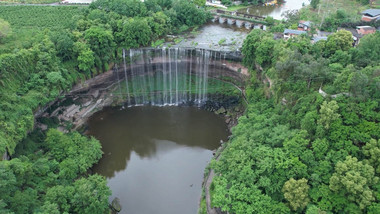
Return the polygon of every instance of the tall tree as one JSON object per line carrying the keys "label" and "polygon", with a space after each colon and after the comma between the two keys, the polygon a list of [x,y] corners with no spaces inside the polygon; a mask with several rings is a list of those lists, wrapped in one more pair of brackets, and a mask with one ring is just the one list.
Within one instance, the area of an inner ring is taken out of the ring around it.
{"label": "tall tree", "polygon": [[370,205],[375,200],[374,193],[373,189],[375,184],[378,184],[379,178],[375,176],[375,172],[373,167],[360,161],[355,157],[347,156],[345,161],[342,162],[340,161],[336,164],[334,173],[331,177],[329,186],[331,190],[347,197],[351,201],[357,203],[361,209],[364,209]]}
{"label": "tall tree", "polygon": [[323,125],[325,129],[329,129],[332,122],[336,120],[340,117],[339,113],[337,113],[337,111],[339,107],[336,101],[335,100],[328,102],[324,101],[321,106],[320,111],[320,118],[318,121],[319,124]]}
{"label": "tall tree", "polygon": [[367,160],[366,158],[363,162],[372,166],[375,170],[377,174],[380,174],[380,140],[376,140],[372,139],[364,146],[363,145],[362,153],[366,156]]}
{"label": "tall tree", "polygon": [[296,180],[292,178],[286,182],[285,183],[283,187],[282,191],[286,200],[289,201],[290,207],[294,210],[302,210],[306,207],[310,200],[308,194],[309,189],[309,185],[307,183],[308,181],[304,178],[297,180]]}
{"label": "tall tree", "polygon": [[339,30],[339,31],[331,35],[329,35],[326,44],[326,54],[329,56],[333,55],[335,52],[339,50],[344,51],[348,51],[352,46],[353,41],[352,34],[351,32],[344,30]]}
{"label": "tall tree", "polygon": [[[121,42],[122,47],[127,48],[136,48],[140,46],[147,46],[151,40],[153,35],[152,30],[149,25],[147,19],[143,18],[129,18],[131,19],[121,21],[118,25],[121,25],[121,32],[117,34],[117,40]],[[156,30],[160,30],[159,26]]]}
{"label": "tall tree", "polygon": [[95,64],[97,68],[101,68],[104,70],[108,69],[106,65],[113,59],[114,55],[114,50],[115,46],[114,39],[112,32],[101,27],[95,26],[94,26],[90,28],[85,32],[84,38],[89,45],[91,50],[95,53]]}
{"label": "tall tree", "polygon": [[360,66],[364,67],[368,65],[376,65],[380,63],[380,32],[377,31],[376,33],[364,36],[360,41],[360,42],[355,52],[354,57],[354,61]]}
{"label": "tall tree", "polygon": [[265,35],[265,32],[261,30],[255,29],[249,33],[247,37],[244,41],[242,48],[242,52],[244,56],[243,60],[244,64],[252,68],[254,68],[256,62],[256,58],[258,57],[256,53],[256,50],[259,46],[262,39]]}
{"label": "tall tree", "polygon": [[320,1],[321,0],[311,0],[310,4],[314,10],[315,9],[316,9]]}

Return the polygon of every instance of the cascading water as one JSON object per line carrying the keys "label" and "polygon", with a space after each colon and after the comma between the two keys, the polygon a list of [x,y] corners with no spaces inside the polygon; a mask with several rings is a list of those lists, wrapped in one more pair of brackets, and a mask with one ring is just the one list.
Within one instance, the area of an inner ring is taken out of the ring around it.
{"label": "cascading water", "polygon": [[[124,75],[125,83],[125,89],[122,94],[126,99],[128,106],[148,105],[147,104],[160,106],[165,105],[179,105],[191,102],[199,106],[203,105],[207,101],[208,87],[209,69],[211,62],[215,66],[215,61],[219,61],[223,58],[221,53],[216,51],[201,49],[171,48],[165,48],[161,49],[129,49],[129,59],[127,57],[128,51],[123,50]],[[129,65],[125,62],[129,60]]]}

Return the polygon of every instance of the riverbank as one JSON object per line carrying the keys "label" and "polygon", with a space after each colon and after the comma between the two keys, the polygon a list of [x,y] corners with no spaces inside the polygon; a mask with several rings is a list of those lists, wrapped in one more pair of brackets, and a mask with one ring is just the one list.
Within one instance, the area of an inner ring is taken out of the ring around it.
{"label": "riverbank", "polygon": [[[222,214],[221,208],[217,208],[212,206],[211,197],[211,187],[213,179],[215,175],[215,174],[214,170],[210,168],[206,168],[208,171],[205,175],[203,183],[203,187],[202,191],[204,192],[200,200],[200,205],[199,214]],[[213,158],[217,161],[219,160],[220,156],[226,145],[226,142],[223,142],[220,147],[216,151]],[[202,206],[203,202],[204,203],[206,207]]]}

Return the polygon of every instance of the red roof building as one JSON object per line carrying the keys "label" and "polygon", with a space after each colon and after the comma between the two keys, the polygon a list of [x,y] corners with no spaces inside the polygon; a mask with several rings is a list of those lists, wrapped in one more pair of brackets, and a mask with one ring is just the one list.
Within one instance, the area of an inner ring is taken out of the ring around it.
{"label": "red roof building", "polygon": [[363,16],[362,17],[362,21],[370,22],[373,21],[379,21],[380,19],[380,9],[369,9],[367,10],[366,10],[362,12]]}

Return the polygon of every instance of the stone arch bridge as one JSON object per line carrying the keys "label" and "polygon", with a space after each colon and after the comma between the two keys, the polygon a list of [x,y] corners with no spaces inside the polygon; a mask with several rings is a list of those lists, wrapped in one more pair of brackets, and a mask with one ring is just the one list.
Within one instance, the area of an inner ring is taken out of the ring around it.
{"label": "stone arch bridge", "polygon": [[266,26],[265,17],[252,15],[243,13],[236,12],[236,11],[232,12],[221,10],[217,9],[219,10],[212,11],[213,18],[212,21],[214,22],[218,22],[222,24],[226,23],[230,25],[235,25],[238,27],[244,27],[248,29],[259,29],[266,30]]}

